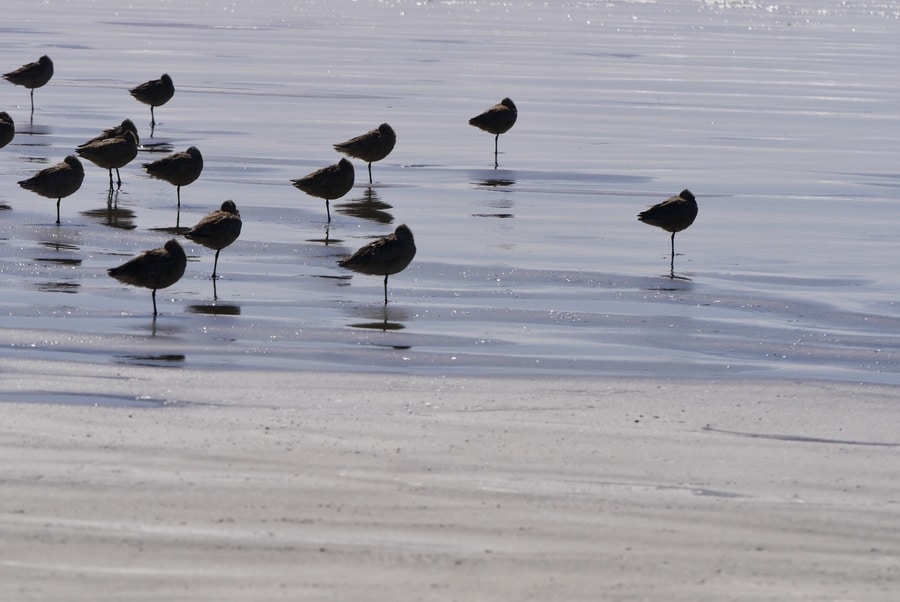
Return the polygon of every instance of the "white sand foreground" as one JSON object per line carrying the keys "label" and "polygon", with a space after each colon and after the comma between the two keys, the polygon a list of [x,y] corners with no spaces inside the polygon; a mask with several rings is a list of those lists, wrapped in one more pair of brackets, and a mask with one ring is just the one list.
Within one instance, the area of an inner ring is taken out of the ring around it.
{"label": "white sand foreground", "polygon": [[[776,382],[672,382],[641,380],[436,378],[362,374],[221,372],[4,360],[0,384],[0,482],[0,600],[217,600],[817,600],[897,600],[900,595],[900,396],[894,388],[848,384]],[[39,399],[76,402],[76,392],[107,402],[145,397],[174,403],[148,408],[34,402]]]}

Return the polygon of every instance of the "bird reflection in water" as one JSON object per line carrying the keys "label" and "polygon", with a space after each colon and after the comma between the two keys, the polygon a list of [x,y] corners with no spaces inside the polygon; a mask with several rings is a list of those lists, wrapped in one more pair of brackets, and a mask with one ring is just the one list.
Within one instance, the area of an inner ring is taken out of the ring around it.
{"label": "bird reflection in water", "polygon": [[[182,354],[157,354],[155,355],[125,355],[116,357],[117,363],[133,365],[161,367],[172,366],[183,364],[186,360],[186,356]],[[153,333],[155,336],[155,327]]]}
{"label": "bird reflection in water", "polygon": [[324,238],[318,238],[308,239],[305,241],[312,243],[323,244],[327,246],[331,244],[338,244],[343,243],[343,239],[330,238],[330,223],[326,223],[324,226]]}
{"label": "bird reflection in water", "polygon": [[[356,316],[363,321],[347,324],[351,328],[378,330],[383,332],[394,331],[400,331],[405,329],[405,322],[409,321],[410,317],[409,312],[403,308],[391,307],[385,305],[376,307],[370,306],[365,306],[359,307],[361,315]],[[411,346],[405,345],[388,345],[397,349],[407,349]]]}
{"label": "bird reflection in water", "polygon": [[[480,204],[492,209],[503,210],[507,211],[500,211],[473,213],[472,217],[482,217],[504,219],[510,219],[516,216],[509,210],[513,208],[514,202],[511,198],[505,196],[502,198],[493,198]],[[478,177],[474,182],[475,186],[499,192],[506,192],[504,189],[514,185],[516,183],[512,176],[499,177],[495,176],[493,177]]]}
{"label": "bird reflection in water", "polygon": [[[35,289],[41,292],[76,293],[80,291],[80,284],[75,278],[74,269],[82,265],[83,260],[70,254],[81,250],[79,246],[55,240],[38,242],[41,248],[49,249],[61,254],[53,256],[39,256],[34,258],[35,264],[47,266],[52,272],[56,279],[34,283]],[[58,272],[53,268],[61,268],[66,271]],[[71,270],[71,275],[67,272]]]}
{"label": "bird reflection in water", "polygon": [[[214,303],[212,304],[196,304],[187,306],[187,312],[195,314],[212,315],[241,316],[241,309],[239,305],[228,303]],[[215,281],[213,281],[213,286],[215,291]]]}
{"label": "bird reflection in water", "polygon": [[97,220],[103,225],[114,228],[125,230],[133,230],[137,226],[134,224],[135,214],[131,209],[118,207],[118,200],[119,190],[109,190],[107,197],[107,202],[105,206],[96,209],[80,212],[83,216]]}
{"label": "bird reflection in water", "polygon": [[340,213],[352,217],[369,220],[381,224],[391,224],[394,219],[393,215],[387,210],[394,208],[380,199],[376,190],[371,187],[364,188],[362,196],[341,204],[335,208]]}

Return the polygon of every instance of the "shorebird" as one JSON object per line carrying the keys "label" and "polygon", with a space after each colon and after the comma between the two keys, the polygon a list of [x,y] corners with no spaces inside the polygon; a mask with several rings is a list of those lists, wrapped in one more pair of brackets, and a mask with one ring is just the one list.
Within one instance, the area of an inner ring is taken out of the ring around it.
{"label": "shorebird", "polygon": [[3,75],[3,78],[16,85],[21,85],[30,90],[31,98],[31,110],[32,116],[34,111],[33,93],[34,89],[44,86],[51,78],[54,72],[53,62],[48,56],[44,55],[36,62],[29,63]]}
{"label": "shorebird", "polygon": [[93,143],[117,137],[122,137],[126,131],[131,132],[134,136],[136,143],[139,144],[140,140],[137,129],[133,121],[127,118],[122,121],[120,125],[105,129],[100,134],[78,146],[77,149],[83,148]]}
{"label": "shorebird", "polygon": [[515,123],[517,119],[517,108],[511,99],[507,97],[480,114],[470,119],[468,123],[471,125],[495,135],[495,170],[498,166],[498,143],[499,135],[508,131]]}
{"label": "shorebird", "polygon": [[233,200],[226,200],[222,204],[220,209],[211,212],[204,217],[193,227],[183,234],[186,238],[216,251],[212,279],[216,278],[217,263],[220,251],[234,242],[240,235],[242,224],[240,214]]}
{"label": "shorebird", "polygon": [[312,196],[325,199],[328,222],[331,223],[329,200],[336,200],[349,192],[353,186],[355,173],[351,162],[343,157],[339,162],[311,173],[299,179],[292,180],[292,185]]}
{"label": "shorebird", "polygon": [[339,266],[367,275],[384,275],[384,303],[388,304],[387,287],[389,275],[399,273],[410,264],[416,253],[416,247],[412,232],[405,224],[401,224],[395,229],[394,233],[376,240],[362,247],[349,257],[339,261]]}
{"label": "shorebird", "polygon": [[15,128],[14,121],[7,112],[0,112],[0,148],[4,147],[10,143],[14,137],[15,133]]}
{"label": "shorebird", "polygon": [[396,134],[389,124],[383,123],[377,128],[346,141],[333,145],[336,150],[349,156],[368,162],[369,183],[372,184],[371,164],[385,158],[394,148],[396,141]]}
{"label": "shorebird", "polygon": [[180,187],[188,185],[198,178],[203,168],[203,159],[201,153],[195,146],[191,146],[186,151],[175,153],[143,166],[152,177],[163,180],[177,187],[178,208],[180,208]]}
{"label": "shorebird", "polygon": [[147,81],[133,88],[129,91],[132,96],[139,101],[150,106],[151,112],[151,128],[156,125],[154,113],[154,107],[163,105],[173,97],[175,91],[172,79],[168,74],[163,74],[160,79]]}
{"label": "shorebird", "polygon": [[125,166],[137,156],[137,140],[134,133],[126,130],[124,134],[120,136],[83,144],[76,149],[78,155],[89,160],[98,166],[109,170],[110,191],[113,189],[113,182],[112,169],[116,170],[118,187],[121,187],[121,179],[118,168]]}
{"label": "shorebird", "polygon": [[675,234],[689,227],[694,221],[698,213],[698,207],[694,196],[688,189],[684,189],[681,193],[655,205],[637,215],[639,221],[661,228],[671,233],[671,249],[670,278],[674,278],[674,263],[675,251],[674,244]]}
{"label": "shorebird", "polygon": [[176,239],[170,239],[163,247],[142,252],[120,266],[108,269],[108,275],[126,284],[152,289],[153,311],[154,316],[158,315],[156,301],[156,290],[166,288],[174,284],[183,276],[186,266],[187,259],[183,249]]}
{"label": "shorebird", "polygon": [[78,190],[83,182],[84,174],[83,166],[77,157],[73,155],[69,155],[60,163],[40,171],[30,178],[17,182],[21,187],[36,193],[47,198],[56,198],[57,218],[56,223],[60,225],[60,202],[61,198],[69,196]]}

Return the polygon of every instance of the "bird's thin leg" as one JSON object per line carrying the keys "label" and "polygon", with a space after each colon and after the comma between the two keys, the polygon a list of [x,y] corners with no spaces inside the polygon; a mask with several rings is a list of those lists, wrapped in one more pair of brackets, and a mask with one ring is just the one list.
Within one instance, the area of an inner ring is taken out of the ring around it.
{"label": "bird's thin leg", "polygon": [[212,275],[213,280],[215,280],[216,279],[217,263],[220,251],[221,250],[217,250],[215,255],[214,264],[214,269]]}
{"label": "bird's thin leg", "polygon": [[[120,169],[116,168],[117,182],[117,187],[120,188],[121,188],[121,183],[122,183],[119,170]],[[110,175],[111,177],[111,172]]]}
{"label": "bird's thin leg", "polygon": [[369,162],[368,165],[369,183],[372,184],[373,182],[372,177],[371,166],[371,162]]}
{"label": "bird's thin leg", "polygon": [[675,255],[674,242],[675,235],[674,231],[671,235],[671,249],[670,272],[670,278],[674,278],[674,259]]}
{"label": "bird's thin leg", "polygon": [[[151,128],[152,128],[156,125],[154,113],[154,108],[151,104]],[[151,136],[152,138],[152,133]]]}
{"label": "bird's thin leg", "polygon": [[34,106],[34,102],[33,99],[34,89],[32,88],[30,92],[31,102],[31,117],[33,121]]}
{"label": "bird's thin leg", "polygon": [[326,206],[327,216],[327,220],[330,224],[331,219],[330,212],[330,203],[328,199],[326,199]]}
{"label": "bird's thin leg", "polygon": [[113,184],[112,169],[109,169],[109,190],[112,191],[113,189]]}
{"label": "bird's thin leg", "polygon": [[384,300],[385,306],[388,302],[387,293],[388,275],[385,275],[384,282]]}
{"label": "bird's thin leg", "polygon": [[177,193],[177,200],[178,206],[180,209],[180,186],[178,186],[176,187]]}
{"label": "bird's thin leg", "polygon": [[154,317],[158,315],[156,301],[156,289],[153,289],[152,291],[153,311],[153,315]]}
{"label": "bird's thin leg", "polygon": [[495,135],[495,169],[497,169],[499,165],[498,160],[498,144],[499,134]]}
{"label": "bird's thin leg", "polygon": [[60,204],[61,198],[62,197],[58,198],[56,206],[57,210],[57,217],[56,224],[58,225],[61,223],[60,218]]}

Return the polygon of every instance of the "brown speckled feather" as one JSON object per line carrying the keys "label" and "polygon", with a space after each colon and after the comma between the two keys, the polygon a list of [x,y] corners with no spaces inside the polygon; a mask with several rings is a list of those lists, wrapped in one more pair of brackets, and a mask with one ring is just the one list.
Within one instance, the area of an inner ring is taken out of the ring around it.
{"label": "brown speckled feather", "polygon": [[379,127],[363,134],[341,143],[335,144],[334,148],[340,152],[369,163],[383,160],[393,149],[396,142],[396,134],[389,124],[383,122]]}
{"label": "brown speckled feather", "polygon": [[192,228],[184,233],[185,237],[210,249],[220,250],[232,244],[240,235],[242,224],[240,214],[233,201],[228,200],[222,203],[221,208],[206,215]]}
{"label": "brown speckled feather", "polygon": [[56,207],[57,211],[56,223],[60,224],[60,200],[74,193],[80,188],[84,178],[84,172],[83,165],[75,155],[69,155],[60,163],[40,171],[30,178],[17,182],[21,187],[45,197],[57,199]]}
{"label": "brown speckled feather", "polygon": [[54,72],[53,62],[48,56],[44,55],[38,61],[26,64],[14,70],[3,75],[3,78],[16,85],[24,86],[25,88],[32,89],[41,87],[48,83]]}

